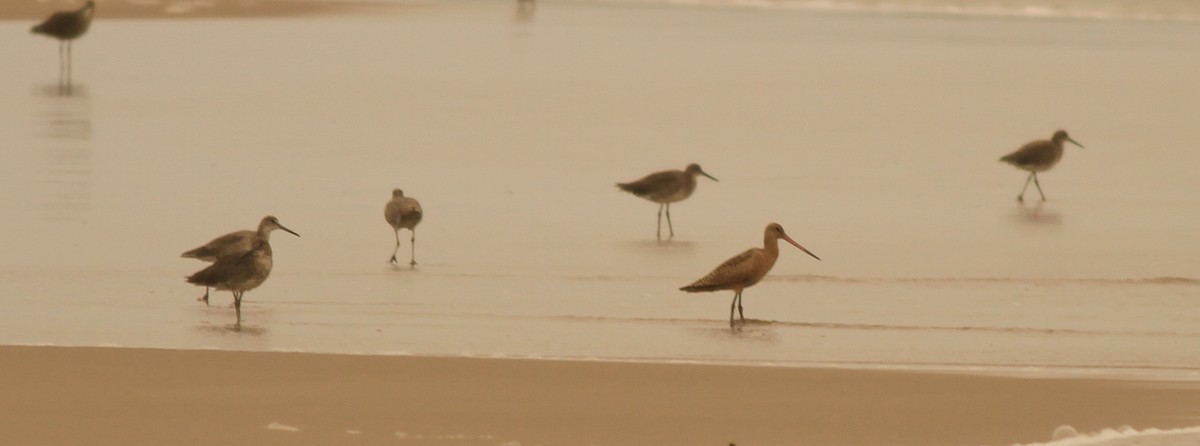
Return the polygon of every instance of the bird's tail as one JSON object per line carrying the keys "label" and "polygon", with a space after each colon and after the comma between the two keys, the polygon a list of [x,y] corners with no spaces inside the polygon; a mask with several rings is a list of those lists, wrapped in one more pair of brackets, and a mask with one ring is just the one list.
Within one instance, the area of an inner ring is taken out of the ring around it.
{"label": "bird's tail", "polygon": [[694,284],[689,285],[679,288],[679,290],[691,293],[698,292],[703,292],[716,291],[720,289],[720,288],[714,285],[709,285],[693,283]]}

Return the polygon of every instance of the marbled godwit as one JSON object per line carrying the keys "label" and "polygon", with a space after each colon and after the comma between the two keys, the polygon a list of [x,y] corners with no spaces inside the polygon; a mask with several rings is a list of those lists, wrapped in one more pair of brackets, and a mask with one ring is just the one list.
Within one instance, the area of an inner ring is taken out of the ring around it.
{"label": "marbled godwit", "polygon": [[396,255],[400,246],[399,229],[408,229],[412,232],[410,266],[415,266],[415,228],[424,215],[422,209],[417,199],[406,197],[401,189],[394,189],[392,199],[386,204],[384,212],[385,220],[394,228],[396,239],[396,245],[390,262],[394,264],[398,262]]}
{"label": "marbled godwit", "polygon": [[[270,232],[276,229],[280,229],[299,237],[297,233],[281,225],[277,218],[273,216],[266,216],[260,221],[257,230],[245,230],[232,232],[219,237],[198,248],[182,253],[183,258],[194,258],[208,262],[215,262],[222,258],[240,256],[252,250],[260,241],[265,242],[269,241]],[[199,299],[204,301],[208,306],[209,294],[207,287],[205,295]]]}
{"label": "marbled godwit", "polygon": [[268,240],[264,238],[257,238],[250,250],[239,255],[220,257],[211,265],[187,278],[187,282],[208,287],[213,287],[219,290],[227,290],[233,292],[236,314],[236,327],[240,328],[240,306],[244,293],[259,286],[267,279],[273,266],[272,251]]}
{"label": "marbled godwit", "polygon": [[696,190],[696,175],[702,175],[718,182],[718,180],[702,170],[698,164],[693,163],[688,165],[685,170],[670,170],[653,173],[633,182],[625,183],[618,183],[617,187],[624,191],[631,193],[637,196],[660,204],[658,215],[657,237],[661,240],[661,221],[665,208],[669,227],[670,237],[674,236],[669,210],[670,203],[681,201],[689,197]]}
{"label": "marbled godwit", "polygon": [[1020,169],[1031,172],[1024,185],[1017,201],[1023,201],[1023,196],[1031,179],[1036,186],[1043,201],[1047,200],[1037,179],[1037,172],[1049,170],[1061,160],[1064,150],[1063,142],[1070,142],[1083,149],[1081,144],[1070,138],[1065,130],[1057,130],[1050,140],[1037,140],[1026,144],[1014,152],[999,159]]}
{"label": "marbled godwit", "polygon": [[679,289],[688,292],[701,292],[723,290],[732,290],[736,293],[731,304],[730,327],[734,328],[734,309],[736,308],[743,324],[745,320],[741,302],[742,290],[759,282],[770,271],[779,256],[778,239],[783,239],[818,260],[819,258],[789,237],[779,223],[771,223],[765,228],[763,248],[752,248],[726,261],[704,277]]}
{"label": "marbled godwit", "polygon": [[60,42],[60,78],[65,70],[68,85],[70,81],[71,51],[72,41],[81,36],[89,29],[96,6],[92,0],[88,0],[86,4],[78,10],[55,12],[40,24],[33,27],[31,32],[57,38]]}

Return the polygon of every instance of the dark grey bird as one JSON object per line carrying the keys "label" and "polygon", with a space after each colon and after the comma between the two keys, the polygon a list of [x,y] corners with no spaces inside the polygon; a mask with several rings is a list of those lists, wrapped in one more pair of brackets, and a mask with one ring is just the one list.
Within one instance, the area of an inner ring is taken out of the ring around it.
{"label": "dark grey bird", "polygon": [[1021,201],[1030,181],[1034,182],[1043,201],[1047,200],[1037,178],[1037,173],[1049,170],[1061,160],[1064,152],[1064,142],[1069,142],[1083,149],[1081,144],[1072,139],[1065,130],[1057,130],[1049,140],[1038,140],[1027,143],[1012,153],[1001,158],[1000,161],[1008,163],[1022,170],[1029,171],[1030,175],[1027,179],[1017,200]]}
{"label": "dark grey bird", "polygon": [[218,258],[212,265],[186,278],[189,283],[233,292],[236,315],[236,323],[234,327],[241,328],[240,308],[244,293],[258,287],[266,280],[270,273],[273,265],[272,251],[269,242],[265,239],[256,239],[251,249],[239,255],[234,255]]}
{"label": "dark grey bird", "polygon": [[399,236],[399,229],[409,229],[412,234],[411,239],[411,251],[410,266],[415,266],[415,227],[422,221],[423,211],[420,204],[415,198],[405,197],[402,189],[394,189],[392,198],[386,205],[384,211],[385,219],[395,231],[396,243],[390,262],[394,264],[398,263],[396,255],[401,243]]}
{"label": "dark grey bird", "polygon": [[764,246],[760,248],[752,248],[726,261],[702,278],[679,289],[688,292],[705,292],[723,290],[734,290],[735,294],[730,311],[730,327],[734,329],[734,309],[736,308],[743,325],[745,321],[741,300],[743,290],[759,282],[771,270],[779,255],[778,240],[783,239],[819,261],[821,259],[788,236],[780,224],[771,222],[764,230]]}
{"label": "dark grey bird", "polygon": [[661,240],[661,223],[664,209],[665,209],[670,233],[670,237],[675,237],[669,211],[670,203],[681,201],[691,196],[696,187],[696,175],[702,175],[715,181],[719,181],[707,173],[697,164],[693,163],[688,165],[684,170],[669,170],[653,173],[633,182],[616,184],[619,189],[659,204],[657,236]]}
{"label": "dark grey bird", "polygon": [[59,51],[60,59],[60,78],[65,74],[65,79],[70,83],[71,71],[71,53],[72,41],[80,37],[88,31],[95,11],[95,4],[93,0],[88,0],[84,6],[76,10],[55,12],[44,21],[31,29],[32,33],[41,34],[58,39],[60,43]]}
{"label": "dark grey bird", "polygon": [[[232,232],[214,239],[202,246],[183,253],[182,258],[195,258],[207,262],[215,262],[222,258],[239,256],[250,251],[261,242],[268,242],[271,231],[280,229],[299,237],[297,233],[283,226],[275,216],[266,216],[260,221],[257,230],[245,230]],[[209,291],[206,287],[206,294],[197,300],[203,300],[207,306],[209,302]]]}

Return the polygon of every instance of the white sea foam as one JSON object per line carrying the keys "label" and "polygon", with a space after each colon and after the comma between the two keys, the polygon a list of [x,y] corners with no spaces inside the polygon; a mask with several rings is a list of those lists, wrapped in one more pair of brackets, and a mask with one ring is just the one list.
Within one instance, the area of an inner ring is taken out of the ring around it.
{"label": "white sea foam", "polygon": [[589,0],[605,3],[646,4],[798,10],[821,12],[969,16],[984,16],[1044,19],[1048,18],[1106,20],[1167,21],[1200,21],[1200,5],[1186,0],[1162,0],[1152,1],[1130,0],[1025,0],[1021,1],[1005,0],[898,0],[883,2],[872,0]]}
{"label": "white sea foam", "polygon": [[264,427],[269,430],[273,430],[291,432],[298,432],[301,430],[297,427],[288,425],[276,422],[272,422]]}
{"label": "white sea foam", "polygon": [[1058,439],[1043,443],[1032,443],[1013,446],[1129,446],[1142,445],[1165,446],[1194,446],[1200,443],[1200,426],[1184,428],[1162,430],[1154,428],[1139,430],[1126,426],[1114,429],[1105,429],[1096,433],[1076,434],[1072,435],[1075,430],[1069,426],[1061,426],[1055,430],[1053,437]]}

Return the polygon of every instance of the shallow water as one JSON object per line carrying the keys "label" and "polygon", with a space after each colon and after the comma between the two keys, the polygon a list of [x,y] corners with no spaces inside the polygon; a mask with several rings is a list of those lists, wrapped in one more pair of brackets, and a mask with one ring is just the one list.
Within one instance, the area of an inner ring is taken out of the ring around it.
{"label": "shallow water", "polygon": [[[28,23],[0,22],[0,52],[19,62],[0,66],[0,132],[6,135],[0,197],[8,217],[0,221],[0,343],[577,358],[1115,374],[1200,379],[1198,216],[1200,137],[1193,124],[1200,29],[1180,24],[849,15],[548,3],[523,12],[501,3],[403,6],[390,15],[264,20],[98,21],[75,48],[75,81],[69,93],[57,87],[55,43],[27,34]],[[211,308],[193,300],[204,292],[181,279],[204,265],[178,255],[228,231],[251,228],[268,213],[302,235],[274,234],[275,269],[265,285],[246,294],[245,329],[233,333],[229,293],[216,293]],[[726,320],[731,292],[692,295],[676,291],[728,257],[757,244],[771,220],[824,260],[819,262],[786,245],[771,277],[745,292],[748,327],[731,333]],[[696,161],[721,181],[702,179],[695,196],[671,209],[678,237],[666,243],[654,240],[655,205],[615,190],[613,183]],[[1025,175],[995,160],[1029,140],[1045,138],[1062,126],[1088,148],[1069,148],[1061,165],[1041,176],[1049,202],[1014,201]],[[427,215],[418,230],[417,269],[387,265],[394,239],[381,214],[394,186],[421,200]]]}

